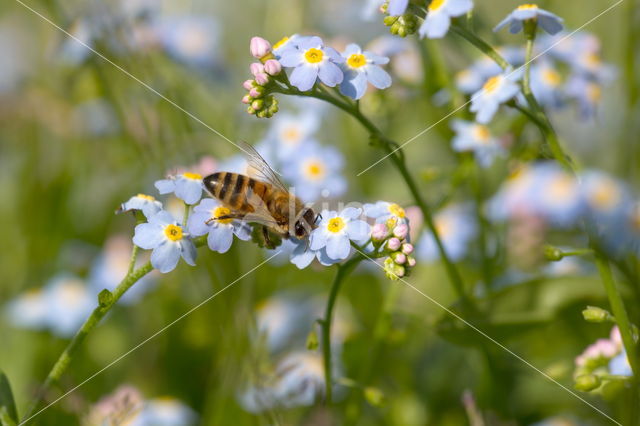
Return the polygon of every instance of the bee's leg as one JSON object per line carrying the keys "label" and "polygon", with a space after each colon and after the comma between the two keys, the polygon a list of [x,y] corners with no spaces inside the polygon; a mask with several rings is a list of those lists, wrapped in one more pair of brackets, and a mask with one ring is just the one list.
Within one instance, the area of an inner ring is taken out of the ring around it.
{"label": "bee's leg", "polygon": [[267,227],[263,225],[262,228],[263,235],[265,242],[265,246],[268,248],[274,248],[269,236],[269,231]]}
{"label": "bee's leg", "polygon": [[232,213],[230,214],[224,215],[216,217],[212,217],[210,218],[205,222],[207,225],[216,220],[235,219],[243,219],[245,215],[237,213]]}

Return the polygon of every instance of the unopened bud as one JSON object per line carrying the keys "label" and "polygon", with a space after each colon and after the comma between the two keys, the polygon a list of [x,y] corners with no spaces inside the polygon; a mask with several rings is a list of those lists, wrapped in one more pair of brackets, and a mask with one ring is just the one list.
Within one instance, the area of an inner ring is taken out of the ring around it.
{"label": "unopened bud", "polygon": [[259,37],[252,37],[250,43],[250,52],[253,57],[260,59],[267,55],[271,52],[271,45],[268,41],[263,38]]}
{"label": "unopened bud", "polygon": [[108,306],[112,303],[113,299],[113,295],[108,289],[104,289],[99,293],[98,298],[99,307],[104,308]]}
{"label": "unopened bud", "polygon": [[394,236],[402,240],[406,238],[409,232],[409,229],[408,225],[403,223],[395,227],[393,231]]}
{"label": "unopened bud", "polygon": [[256,81],[258,85],[262,86],[266,85],[269,81],[269,77],[266,73],[262,72],[264,73],[259,73],[256,75],[255,76],[255,81]]}
{"label": "unopened bud", "polygon": [[318,348],[319,344],[318,337],[314,327],[314,329],[308,334],[306,342],[306,346],[308,350],[315,350]]}
{"label": "unopened bud", "polygon": [[247,109],[247,113],[251,115],[255,114],[256,112],[257,111],[250,106],[248,106]]}
{"label": "unopened bud", "polygon": [[612,320],[613,316],[606,310],[598,307],[592,306],[588,306],[582,311],[583,317],[586,321],[596,323],[600,323]]}
{"label": "unopened bud", "polygon": [[398,238],[392,237],[394,238],[389,239],[387,243],[387,249],[391,251],[397,251],[401,246],[401,242]]}
{"label": "unopened bud", "polygon": [[591,374],[584,374],[576,377],[575,381],[574,388],[580,391],[587,392],[591,391],[597,388],[601,385],[601,379],[597,375]]}
{"label": "unopened bud", "polygon": [[410,267],[414,267],[416,264],[416,259],[414,257],[410,256],[408,256],[407,261],[407,265]]}
{"label": "unopened bud", "polygon": [[280,74],[282,70],[282,66],[280,62],[274,59],[270,59],[265,62],[264,67],[265,71],[268,75],[275,76]]}
{"label": "unopened bud", "polygon": [[252,74],[252,75],[256,76],[261,73],[264,73],[264,65],[260,63],[256,62],[251,64],[250,65],[250,71]]}
{"label": "unopened bud", "polygon": [[248,79],[243,83],[243,87],[247,90],[248,90],[252,89],[255,85],[255,84],[254,80]]}
{"label": "unopened bud", "polygon": [[401,247],[401,250],[404,254],[409,255],[414,252],[414,247],[412,244],[408,243],[404,243]]}
{"label": "unopened bud", "polygon": [[262,109],[264,105],[264,101],[261,99],[256,99],[251,103],[251,107],[255,110],[257,111]]}
{"label": "unopened bud", "polygon": [[250,104],[253,100],[253,98],[249,95],[245,95],[242,99],[242,103],[246,104]]}
{"label": "unopened bud", "polygon": [[550,245],[546,245],[543,249],[545,258],[550,261],[558,261],[562,260],[564,256],[561,250],[556,247]]}
{"label": "unopened bud", "polygon": [[371,233],[372,239],[377,242],[381,242],[382,241],[387,237],[388,233],[387,226],[386,228],[385,224],[380,223],[376,223],[372,228]]}
{"label": "unopened bud", "polygon": [[399,252],[396,252],[392,254],[391,257],[394,261],[396,263],[400,265],[404,264],[407,260],[407,256],[403,253]]}
{"label": "unopened bud", "polygon": [[249,92],[249,96],[250,96],[253,98],[259,98],[263,95],[265,91],[264,87],[260,86],[252,88]]}
{"label": "unopened bud", "polygon": [[366,387],[364,390],[364,396],[368,403],[375,407],[379,407],[383,405],[385,400],[384,395],[380,389],[373,387]]}

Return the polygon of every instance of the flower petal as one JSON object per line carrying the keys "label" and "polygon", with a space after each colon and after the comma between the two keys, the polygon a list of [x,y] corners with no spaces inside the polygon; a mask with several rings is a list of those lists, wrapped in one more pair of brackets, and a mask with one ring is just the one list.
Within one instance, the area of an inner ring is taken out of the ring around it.
{"label": "flower petal", "polygon": [[370,233],[370,225],[366,222],[362,220],[353,220],[348,223],[346,228],[347,230],[347,234],[351,240],[359,242],[365,240],[369,237]]}
{"label": "flower petal", "polygon": [[359,72],[355,71],[349,71],[348,74],[345,74],[345,77],[340,85],[340,92],[345,95],[355,100],[359,99],[363,96],[366,91],[367,85],[367,79],[364,73]]}
{"label": "flower petal", "polygon": [[233,241],[233,231],[231,227],[227,226],[218,226],[218,227],[211,229],[207,238],[208,245],[211,250],[216,252],[223,253],[227,252],[231,246]]}
{"label": "flower petal", "polygon": [[327,61],[319,67],[319,71],[318,76],[323,83],[329,87],[333,87],[342,82],[344,76],[342,71],[338,65],[331,61]]}
{"label": "flower petal", "polygon": [[181,248],[179,243],[175,242],[165,241],[154,249],[151,255],[151,264],[162,273],[166,273],[172,271],[176,266],[179,260],[181,253]]}
{"label": "flower petal", "polygon": [[195,261],[197,254],[196,248],[192,241],[188,239],[183,239],[180,244],[181,244],[181,254],[186,263],[192,266],[195,266]]}
{"label": "flower petal", "polygon": [[145,249],[152,249],[156,247],[161,244],[164,240],[163,232],[161,227],[157,225],[148,223],[143,223],[136,226],[133,239],[133,243],[139,247]]}
{"label": "flower petal", "polygon": [[200,199],[202,195],[202,189],[203,189],[201,181],[183,178],[177,178],[175,188],[175,193],[177,197],[181,199],[186,203],[191,205],[197,203]]}
{"label": "flower petal", "polygon": [[350,250],[350,244],[348,236],[344,234],[333,236],[327,239],[326,250],[327,255],[331,258],[337,260],[341,260],[347,258],[349,254]]}
{"label": "flower petal", "polygon": [[189,217],[188,222],[188,229],[190,234],[195,236],[199,236],[204,235],[208,233],[212,225],[207,225],[205,222],[211,218],[210,212],[204,212],[200,211],[196,212],[195,212]]}
{"label": "flower petal", "polygon": [[325,231],[326,227],[326,222],[323,227],[323,224],[311,233],[310,238],[310,246],[311,250],[318,250],[326,246],[328,237],[328,233]]}
{"label": "flower petal", "polygon": [[365,72],[367,76],[369,82],[375,87],[379,89],[385,89],[391,86],[392,80],[389,74],[384,70],[380,67],[375,65],[371,65],[367,67]]}
{"label": "flower petal", "polygon": [[173,179],[165,179],[163,180],[159,180],[154,183],[154,185],[161,195],[162,194],[167,194],[173,192],[175,189],[175,183]]}
{"label": "flower petal", "polygon": [[298,88],[299,90],[303,91],[307,91],[311,89],[315,83],[318,75],[318,68],[310,66],[300,65],[295,68],[291,74],[290,79],[291,84]]}

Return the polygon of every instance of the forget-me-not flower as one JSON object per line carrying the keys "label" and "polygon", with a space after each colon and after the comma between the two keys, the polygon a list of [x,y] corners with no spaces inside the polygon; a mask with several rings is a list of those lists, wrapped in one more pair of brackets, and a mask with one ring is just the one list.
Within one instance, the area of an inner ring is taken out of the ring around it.
{"label": "forget-me-not flower", "polygon": [[473,0],[433,0],[429,3],[427,14],[423,23],[419,30],[420,36],[432,39],[444,37],[450,26],[452,17],[457,17],[465,14],[473,8]]}
{"label": "forget-me-not flower", "polygon": [[379,66],[389,63],[389,58],[379,56],[371,52],[364,51],[356,44],[349,44],[342,54],[344,61],[340,66],[344,72],[344,78],[340,86],[340,92],[356,100],[361,98],[366,91],[368,82],[378,89],[383,89],[388,88],[391,84],[391,76]]}
{"label": "forget-me-not flower", "polygon": [[144,215],[148,219],[157,213],[162,209],[162,203],[158,201],[152,196],[140,193],[132,197],[126,202],[121,205],[120,211],[124,212],[134,210],[141,210]]}
{"label": "forget-me-not flower", "polygon": [[561,74],[557,71],[549,61],[542,61],[531,66],[531,90],[534,96],[540,105],[552,107],[559,107],[562,103],[562,97],[563,93],[561,89],[563,81]]}
{"label": "forget-me-not flower", "polygon": [[215,53],[218,47],[219,33],[219,27],[216,21],[204,16],[181,16],[177,17],[169,17],[158,23],[156,30],[161,44],[166,51],[177,60],[183,62],[188,65],[199,66],[211,66],[219,56]]}
{"label": "forget-me-not flower", "polygon": [[186,203],[191,205],[196,203],[201,199],[203,188],[202,177],[200,174],[196,173],[185,172],[176,176],[170,176],[169,178],[161,180],[155,182],[155,186],[161,194],[175,193],[175,195]]}
{"label": "forget-me-not flower", "polygon": [[169,213],[165,211],[161,211],[152,217],[149,222],[137,225],[133,239],[134,244],[144,249],[153,250],[151,256],[151,264],[162,273],[167,273],[175,268],[181,256],[189,265],[195,266],[196,249],[193,243],[186,234],[185,231]]}
{"label": "forget-me-not flower", "polygon": [[214,251],[221,253],[228,251],[232,244],[234,234],[240,239],[246,241],[251,239],[251,231],[249,226],[244,223],[230,218],[217,220],[216,218],[231,214],[231,210],[223,205],[217,200],[210,198],[204,198],[194,209],[193,213],[188,220],[188,228],[192,235],[197,236],[208,234],[207,240],[209,248]]}
{"label": "forget-me-not flower", "polygon": [[386,223],[390,220],[393,220],[396,224],[407,223],[408,221],[404,208],[397,204],[384,201],[377,201],[375,204],[367,203],[363,205],[364,214],[370,218],[375,219],[376,223]]}
{"label": "forget-me-not flower", "polygon": [[363,242],[368,236],[370,232],[370,226],[364,221],[359,219],[362,212],[360,208],[348,207],[341,212],[324,210],[321,214],[322,218],[321,222],[311,235],[310,240],[310,249],[315,250],[325,248],[328,256],[332,259],[339,260],[346,259],[349,255],[351,248],[350,241],[359,242]]}
{"label": "forget-me-not flower", "polygon": [[344,60],[336,50],[329,47],[325,47],[321,38],[314,36],[315,37],[306,38],[298,42],[295,49],[285,49],[280,59],[281,64],[286,67],[290,67],[294,68],[289,78],[292,85],[303,91],[308,91],[313,87],[317,79],[329,87],[333,87],[341,83],[343,79],[343,73],[338,64],[342,63]]}
{"label": "forget-me-not flower", "polygon": [[472,151],[477,161],[482,167],[486,167],[490,166],[496,156],[504,153],[504,149],[500,144],[499,139],[493,136],[488,127],[482,124],[460,120],[453,120],[452,127],[456,133],[452,141],[452,145],[453,149],[459,152]]}
{"label": "forget-me-not flower", "polygon": [[389,0],[387,11],[391,16],[396,16],[404,14],[408,6],[409,0]]}
{"label": "forget-me-not flower", "polygon": [[320,124],[319,117],[315,114],[308,112],[296,115],[284,112],[277,115],[273,120],[267,138],[271,142],[277,145],[274,149],[279,160],[284,161],[292,158],[299,150],[304,142],[310,140],[319,128]]}
{"label": "forget-me-not flower", "polygon": [[619,354],[610,361],[608,366],[609,368],[609,373],[612,375],[627,376],[629,377],[633,375],[629,361],[625,350],[623,349],[620,354]]}
{"label": "forget-me-not flower", "polygon": [[[436,214],[434,218],[434,224],[447,254],[452,261],[457,261],[462,259],[466,255],[470,241],[477,235],[477,224],[472,213],[467,206],[451,206]],[[417,244],[417,257],[423,261],[432,262],[438,259],[440,255],[433,234],[427,229],[420,238]]]}
{"label": "forget-me-not flower", "polygon": [[531,20],[535,20],[540,27],[550,34],[553,35],[559,32],[563,29],[563,19],[550,12],[540,8],[535,4],[524,4],[519,6],[494,28],[494,31],[498,31],[507,25],[509,25],[510,31],[513,35],[523,30],[525,21]]}
{"label": "forget-me-not flower", "polygon": [[501,104],[506,102],[515,97],[520,92],[520,87],[516,82],[522,75],[518,72],[509,71],[490,78],[486,81],[482,88],[472,96],[471,101],[470,111],[476,113],[476,121],[482,124],[490,122]]}

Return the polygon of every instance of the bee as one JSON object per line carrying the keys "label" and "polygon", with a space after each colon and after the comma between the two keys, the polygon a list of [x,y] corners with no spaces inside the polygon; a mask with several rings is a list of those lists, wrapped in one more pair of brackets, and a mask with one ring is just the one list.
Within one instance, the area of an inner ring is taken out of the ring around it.
{"label": "bee", "polygon": [[203,183],[207,191],[229,209],[230,213],[209,220],[237,219],[262,225],[262,229],[267,247],[272,247],[269,237],[269,230],[286,239],[293,237],[299,240],[305,240],[315,228],[320,215],[315,213],[313,209],[307,206],[298,198],[289,192],[277,175],[258,152],[251,145],[241,142],[241,146],[248,162],[247,175],[229,172],[216,172],[204,178]]}

